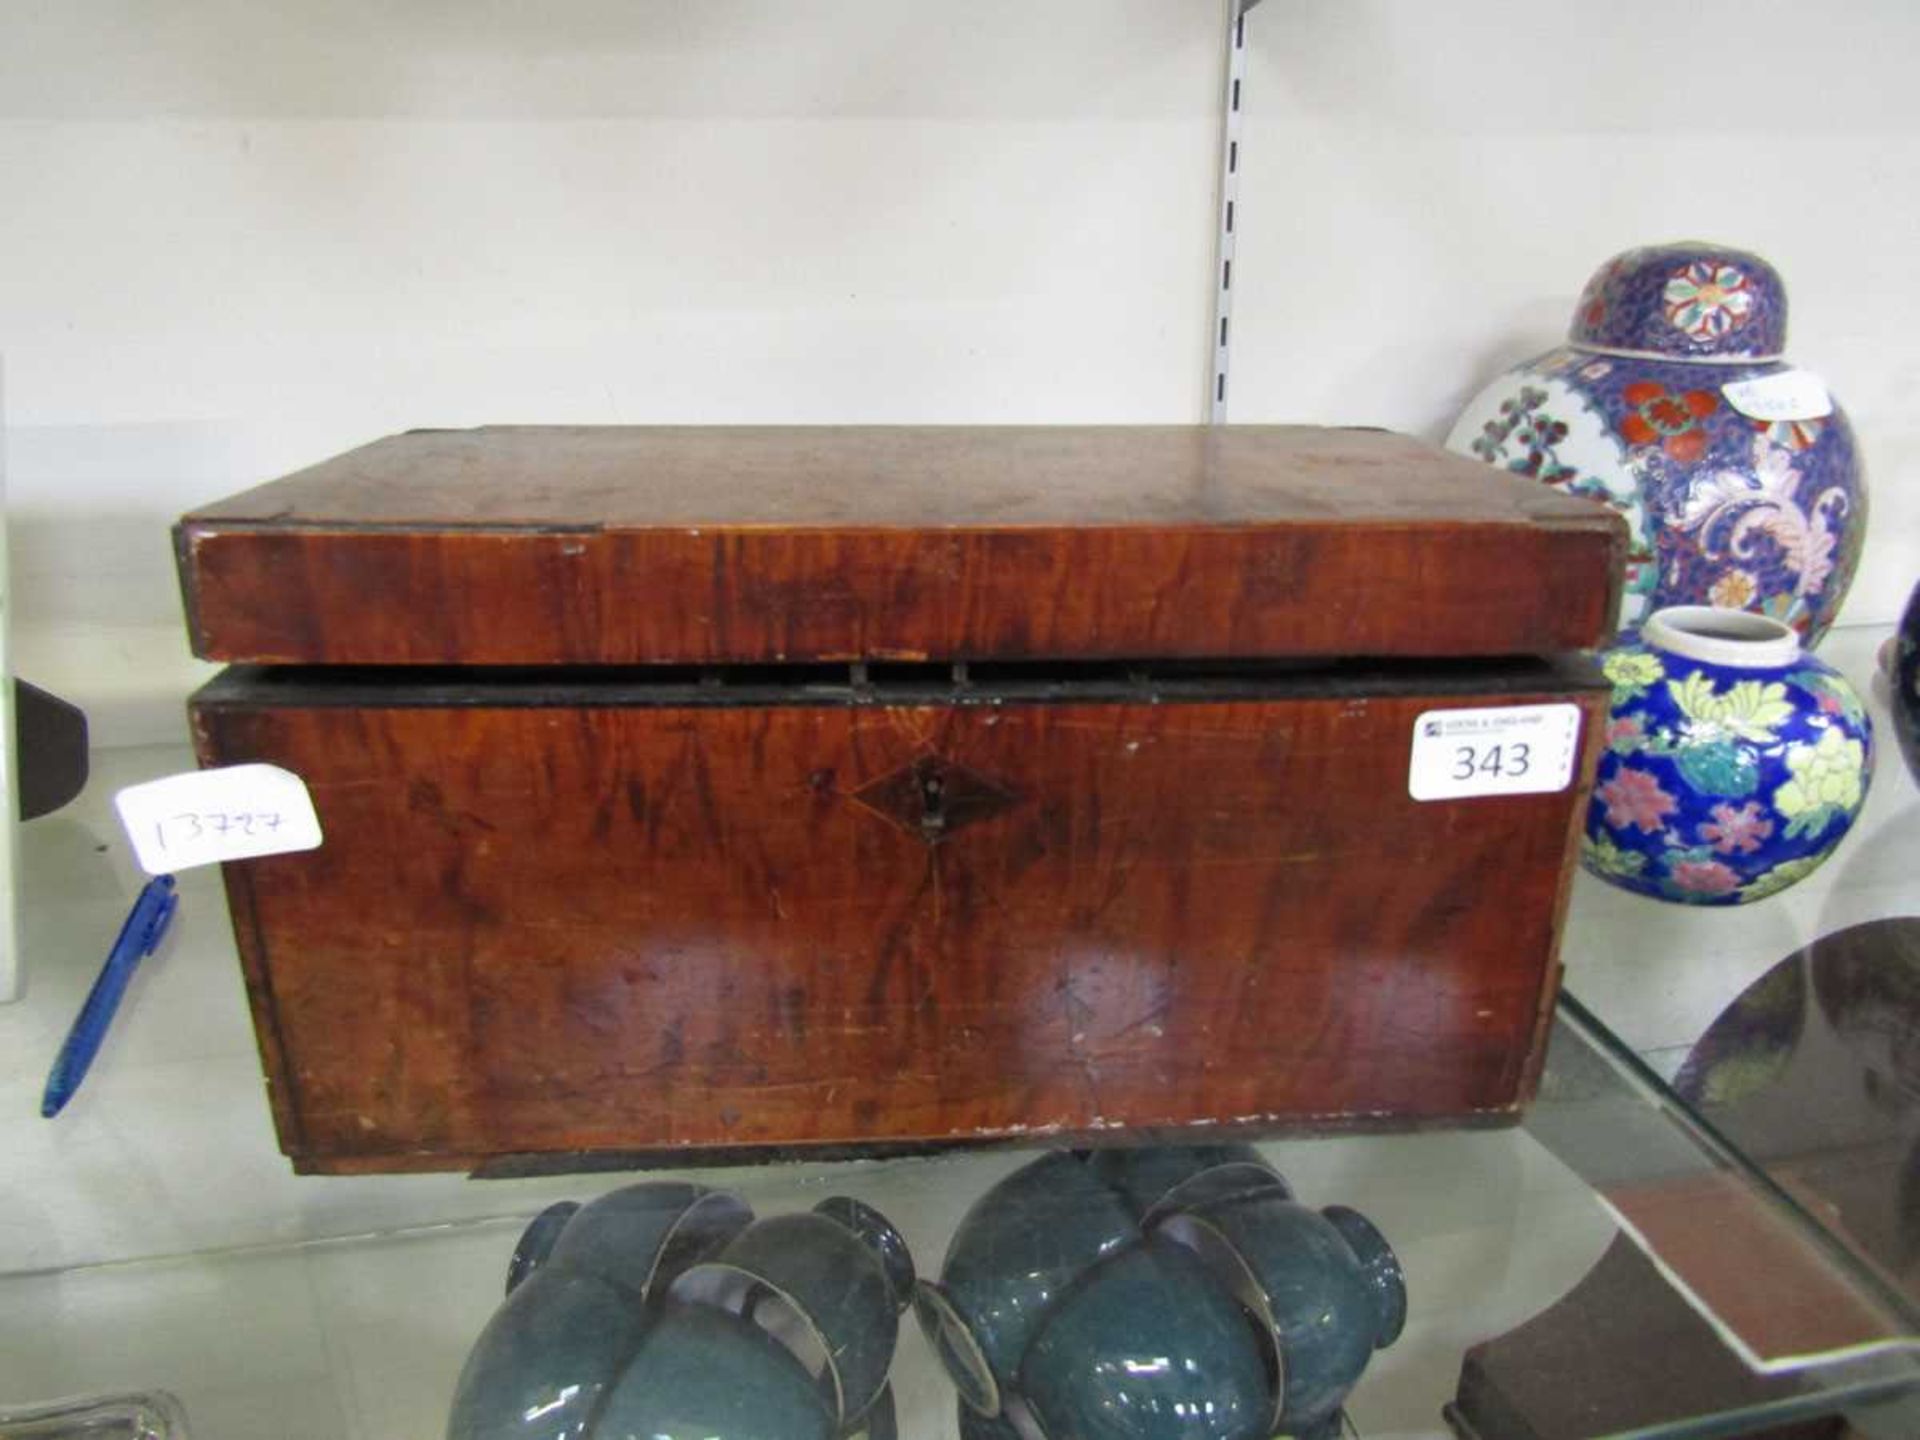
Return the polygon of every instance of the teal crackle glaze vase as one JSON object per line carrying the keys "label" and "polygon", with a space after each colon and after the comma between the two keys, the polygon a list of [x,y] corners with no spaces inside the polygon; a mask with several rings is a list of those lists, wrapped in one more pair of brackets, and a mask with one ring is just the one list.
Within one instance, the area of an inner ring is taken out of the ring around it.
{"label": "teal crackle glaze vase", "polygon": [[1689,241],[1634,249],[1612,257],[1587,281],[1563,344],[1504,373],[1468,402],[1445,441],[1449,449],[1611,506],[1624,517],[1631,532],[1620,625],[1635,629],[1652,611],[1676,605],[1710,605],[1762,613],[1791,625],[1810,649],[1826,634],[1850,586],[1864,543],[1868,511],[1862,463],[1850,424],[1819,378],[1784,361],[1788,304],[1781,276],[1760,256],[1717,244]]}
{"label": "teal crackle glaze vase", "polygon": [[1763,899],[1803,879],[1833,854],[1864,805],[1875,762],[1872,728],[1859,694],[1837,670],[1805,653],[1795,633],[1780,621],[1746,612],[1708,607],[1672,607],[1656,613],[1601,661],[1613,691],[1589,812],[1582,858],[1588,870],[1608,882],[1654,898],[1694,904],[1729,905]]}
{"label": "teal crackle glaze vase", "polygon": [[1405,1315],[1405,1283],[1392,1252],[1368,1222],[1340,1206],[1316,1212],[1298,1204],[1280,1176],[1248,1145],[1053,1152],[1013,1173],[974,1202],[957,1229],[938,1281],[920,1281],[915,1307],[923,1329],[961,1394],[959,1433],[969,1440],[1332,1440],[1341,1432],[1343,1402],[1373,1353],[1397,1337]]}
{"label": "teal crackle glaze vase", "polygon": [[898,1440],[887,1370],[915,1276],[903,1240],[879,1213],[845,1196],[826,1200],[811,1213],[756,1220],[746,1202],[726,1192],[677,1181],[623,1187],[581,1207],[568,1201],[551,1207],[527,1226],[509,1264],[506,1298],[476,1342],[458,1380],[447,1429],[448,1440],[893,1440]]}

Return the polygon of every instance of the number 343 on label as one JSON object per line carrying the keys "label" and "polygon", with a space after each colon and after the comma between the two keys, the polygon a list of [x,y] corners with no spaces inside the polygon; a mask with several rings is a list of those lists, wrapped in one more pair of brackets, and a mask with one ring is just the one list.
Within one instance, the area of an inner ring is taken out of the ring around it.
{"label": "number 343 on label", "polygon": [[1579,748],[1581,710],[1570,702],[1549,704],[1425,711],[1415,719],[1407,785],[1413,800],[1428,801],[1480,796],[1559,792],[1571,784]]}

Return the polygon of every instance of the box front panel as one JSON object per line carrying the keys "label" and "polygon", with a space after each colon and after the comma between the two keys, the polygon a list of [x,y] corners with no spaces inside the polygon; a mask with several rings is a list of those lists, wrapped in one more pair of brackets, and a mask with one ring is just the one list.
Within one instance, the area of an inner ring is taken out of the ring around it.
{"label": "box front panel", "polygon": [[[1529,1083],[1586,769],[1561,793],[1416,803],[1408,794],[1408,746],[1420,711],[1486,702],[1399,690],[1389,694],[1164,703],[686,706],[221,704],[196,712],[206,761],[272,760],[306,777],[327,838],[320,850],[229,867],[229,884],[285,1146],[303,1165],[450,1166],[520,1152],[976,1138],[1179,1125],[1451,1119],[1513,1108]],[[1499,704],[1576,699],[1592,726],[1598,693],[1502,695]]]}

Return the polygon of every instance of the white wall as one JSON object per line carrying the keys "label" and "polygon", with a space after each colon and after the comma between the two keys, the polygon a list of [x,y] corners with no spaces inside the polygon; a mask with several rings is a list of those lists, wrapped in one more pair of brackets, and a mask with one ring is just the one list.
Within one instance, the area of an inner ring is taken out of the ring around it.
{"label": "white wall", "polygon": [[1535,0],[1269,0],[1253,12],[1235,327],[1234,419],[1296,418],[1391,425],[1439,439],[1468,397],[1499,370],[1558,342],[1584,279],[1610,255],[1635,244],[1701,236],[1761,252],[1781,270],[1790,290],[1789,358],[1824,375],[1854,421],[1867,459],[1873,513],[1867,554],[1840,624],[1893,621],[1920,572],[1920,92],[1920,9],[1907,0],[1848,0],[1815,8],[1782,0],[1618,0],[1602,5]]}
{"label": "white wall", "polygon": [[1024,0],[639,3],[95,3],[15,6],[0,23],[1,347],[8,363],[20,668],[87,706],[108,743],[183,735],[179,701],[194,676],[181,636],[165,525],[184,508],[398,428],[500,421],[1173,420],[1197,417],[1206,356],[1221,10],[1210,0]]}
{"label": "white wall", "polygon": [[[1203,416],[1222,7],[1213,0],[977,0],[928,6],[877,0],[508,3],[81,2],[12,5],[0,21],[0,354],[7,360],[19,665],[87,706],[106,744],[180,736],[180,699],[197,674],[181,638],[165,526],[181,509],[400,427],[508,420],[1184,420]],[[1552,343],[1588,270],[1625,245],[1698,233],[1763,250],[1789,278],[1794,358],[1824,373],[1855,417],[1872,468],[1874,537],[1845,622],[1892,619],[1920,556],[1920,92],[1906,72],[1920,45],[1920,13],[1902,0],[1827,6],[1622,0],[1603,8],[1493,0],[1269,0],[1252,14],[1235,333],[1233,418],[1382,423],[1437,437],[1462,400],[1499,366]]]}

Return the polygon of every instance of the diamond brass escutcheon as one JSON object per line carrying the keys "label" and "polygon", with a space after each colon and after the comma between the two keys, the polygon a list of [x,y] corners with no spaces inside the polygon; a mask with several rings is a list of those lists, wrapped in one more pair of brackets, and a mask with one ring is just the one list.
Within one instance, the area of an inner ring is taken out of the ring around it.
{"label": "diamond brass escutcheon", "polygon": [[1000,785],[939,755],[929,754],[873,780],[853,793],[851,798],[904,831],[931,844],[938,843],[965,826],[991,818],[1019,804],[1019,797]]}

